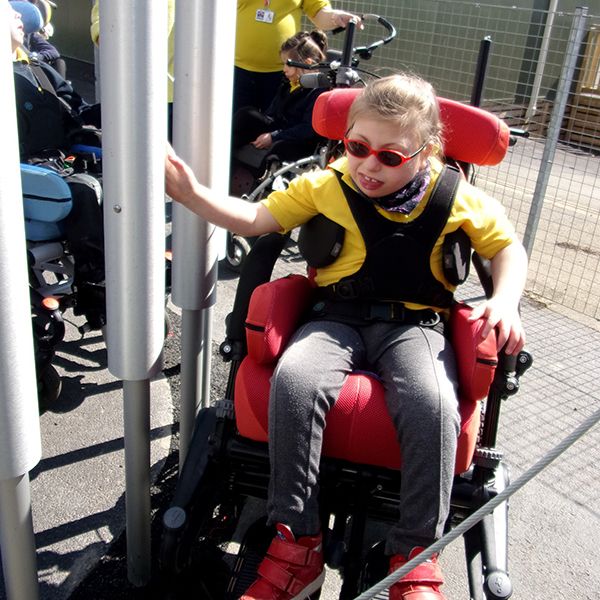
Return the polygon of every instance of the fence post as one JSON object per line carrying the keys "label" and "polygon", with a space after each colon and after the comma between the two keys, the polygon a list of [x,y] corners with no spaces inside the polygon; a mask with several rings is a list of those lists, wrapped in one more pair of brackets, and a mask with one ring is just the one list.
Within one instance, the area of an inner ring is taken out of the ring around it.
{"label": "fence post", "polygon": [[0,268],[6,283],[3,293],[3,306],[0,312],[0,427],[0,545],[6,595],[9,600],[36,600],[39,596],[35,543],[30,499],[29,472],[39,461],[41,454],[41,443],[34,352],[27,270],[25,235],[18,153],[18,145],[9,24],[14,17],[8,3],[4,1],[0,6],[0,19],[4,49],[0,54],[0,80],[9,83],[0,98],[0,110],[3,140],[3,159],[0,174]]}
{"label": "fence post", "polygon": [[[176,21],[174,107],[174,146],[179,155],[191,166],[200,182],[225,196],[228,196],[231,108],[235,28],[234,0],[221,0],[217,2],[198,2],[194,0],[177,0]],[[217,266],[217,244],[223,244],[223,232],[179,204],[173,206],[173,273],[172,299],[174,304],[182,308],[181,345],[182,349],[181,372],[180,453],[178,464],[182,467],[192,435],[196,413],[200,404],[207,406],[209,402],[211,342],[211,310],[216,301]]]}
{"label": "fence post", "polygon": [[126,521],[128,578],[133,585],[142,586],[150,580],[150,378],[160,369],[164,334],[165,298],[165,243],[164,164],[167,136],[167,3],[162,0],[100,0],[100,59],[102,76],[103,166],[107,317],[106,337],[109,371],[123,382],[126,494]]}
{"label": "fence post", "polygon": [[585,30],[588,8],[579,6],[576,10],[566,50],[565,58],[557,88],[556,98],[548,127],[540,168],[532,200],[532,204],[523,238],[523,243],[529,257],[531,256],[545,195],[547,189],[563,119],[580,48]]}

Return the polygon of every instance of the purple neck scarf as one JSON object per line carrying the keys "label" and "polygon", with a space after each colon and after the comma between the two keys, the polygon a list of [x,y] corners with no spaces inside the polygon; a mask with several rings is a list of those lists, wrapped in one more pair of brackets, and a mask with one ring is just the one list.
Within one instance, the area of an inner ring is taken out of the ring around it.
{"label": "purple neck scarf", "polygon": [[421,200],[423,198],[431,179],[429,163],[425,168],[418,172],[415,177],[399,190],[385,196],[378,198],[369,198],[369,200],[386,211],[398,212],[404,214],[410,214]]}

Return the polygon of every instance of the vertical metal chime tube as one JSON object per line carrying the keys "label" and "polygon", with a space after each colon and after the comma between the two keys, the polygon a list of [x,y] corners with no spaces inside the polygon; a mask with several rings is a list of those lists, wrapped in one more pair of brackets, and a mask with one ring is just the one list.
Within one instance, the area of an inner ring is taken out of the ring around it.
{"label": "vertical metal chime tube", "polygon": [[[35,543],[31,510],[29,471],[39,462],[41,455],[41,443],[27,269],[24,219],[21,207],[22,199],[14,91],[11,82],[0,98],[0,116],[3,135],[3,160],[0,169],[0,267],[7,284],[3,292],[3,306],[0,312],[0,427],[0,545],[7,600],[36,600],[39,596]],[[5,49],[0,52],[0,81],[13,82],[9,25],[14,16],[7,2],[3,0],[0,4],[0,38]]]}
{"label": "vertical metal chime tube", "polygon": [[128,576],[132,584],[142,586],[150,579],[150,379],[160,368],[164,334],[165,268],[164,169],[167,133],[167,3],[162,0],[100,0],[100,66],[102,74],[103,173],[106,264],[108,369],[123,382],[124,399]]}
{"label": "vertical metal chime tube", "polygon": [[[223,194],[228,195],[233,56],[235,33],[235,1],[223,0],[216,2],[197,2],[193,0],[177,0],[176,14],[174,144],[176,151],[193,169],[200,182]],[[223,232],[177,204],[173,210],[173,303],[182,308],[181,415],[180,424],[180,468],[183,463],[192,434],[196,413],[200,405],[207,406],[210,376],[211,332],[211,308],[216,301],[217,265],[218,243],[223,244]]]}

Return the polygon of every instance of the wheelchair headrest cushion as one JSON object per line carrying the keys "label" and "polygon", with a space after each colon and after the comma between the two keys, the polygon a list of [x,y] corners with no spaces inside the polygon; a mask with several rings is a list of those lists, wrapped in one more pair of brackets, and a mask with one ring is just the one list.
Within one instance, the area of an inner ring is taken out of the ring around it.
{"label": "wheelchair headrest cushion", "polygon": [[[506,124],[494,115],[479,108],[443,98],[438,98],[443,125],[444,149],[445,156],[454,160],[479,165],[495,165],[501,162],[507,151],[509,139],[509,130]],[[361,88],[340,88],[323,93],[318,97],[314,107],[312,121],[313,127],[318,134],[327,138],[338,140],[343,138],[347,127],[347,117],[349,109],[356,96],[361,92]]]}
{"label": "wheelchair headrest cushion", "polygon": [[26,1],[13,1],[9,3],[12,9],[20,14],[25,34],[28,34],[40,31],[44,26],[44,22],[43,17],[38,7]]}

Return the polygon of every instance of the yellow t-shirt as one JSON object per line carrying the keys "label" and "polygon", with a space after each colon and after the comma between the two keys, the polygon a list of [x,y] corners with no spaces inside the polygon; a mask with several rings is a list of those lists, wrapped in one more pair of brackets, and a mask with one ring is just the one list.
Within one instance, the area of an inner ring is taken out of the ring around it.
{"label": "yellow t-shirt", "polygon": [[[168,71],[169,75],[168,82],[168,101],[173,102],[174,49],[175,38],[174,38],[175,0],[168,0]],[[99,0],[95,0],[91,13],[91,21],[90,32],[91,38],[94,44],[98,44],[100,32],[99,17]]]}
{"label": "yellow t-shirt", "polygon": [[[300,30],[302,13],[312,18],[322,9],[330,6],[329,0],[238,0],[237,7],[236,42],[234,63],[236,67],[255,72],[273,72],[282,70],[280,55],[281,44]],[[269,23],[257,20],[257,10],[264,10],[273,12],[273,21]]]}
{"label": "yellow t-shirt", "polygon": [[[331,265],[318,269],[315,281],[320,286],[326,286],[358,271],[366,257],[366,248],[361,234],[335,175],[331,170],[312,172],[294,179],[287,190],[273,192],[262,202],[280,225],[283,231],[291,230],[320,213],[344,227],[345,233],[343,248],[339,256]],[[501,204],[464,180],[459,186],[449,218],[433,249],[430,261],[432,273],[449,291],[456,289],[444,278],[442,263],[442,246],[445,235],[462,228],[471,240],[473,249],[483,257],[490,259],[499,251],[516,241],[515,230],[509,221]],[[385,217],[398,222],[410,222],[422,213],[429,199],[443,165],[437,159],[430,159],[431,169],[431,182],[423,199],[409,215],[376,208]],[[356,189],[349,175],[346,158],[341,158],[331,166],[343,175],[342,180]],[[407,303],[407,308],[418,309],[424,306]]]}

